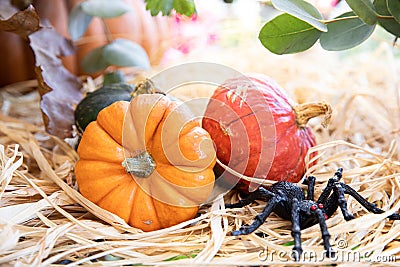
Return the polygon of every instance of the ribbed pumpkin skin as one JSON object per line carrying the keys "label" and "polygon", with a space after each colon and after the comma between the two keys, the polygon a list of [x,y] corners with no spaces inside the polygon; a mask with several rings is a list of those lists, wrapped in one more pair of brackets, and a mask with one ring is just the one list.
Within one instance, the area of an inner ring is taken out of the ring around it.
{"label": "ribbed pumpkin skin", "polygon": [[[163,129],[171,127],[168,123],[168,115],[178,113],[176,118],[188,119],[191,115],[179,110],[174,110],[176,104],[166,97],[158,94],[150,95],[138,95],[131,103],[124,101],[115,102],[101,111],[96,121],[90,123],[84,132],[78,148],[79,160],[76,165],[75,172],[77,181],[81,194],[101,207],[121,217],[129,224],[145,231],[150,231],[165,228],[193,218],[197,215],[198,205],[187,206],[191,199],[198,201],[205,201],[213,189],[214,178],[213,167],[215,163],[215,151],[208,146],[204,148],[202,143],[206,141],[212,144],[210,137],[206,131],[200,127],[198,122],[192,121],[186,124],[178,136],[168,136],[168,131],[161,133]],[[155,171],[147,178],[135,178],[125,170],[122,164],[127,154],[132,153],[135,145],[140,143],[145,140],[145,149],[153,158],[157,165]],[[178,168],[171,163],[165,153],[162,142],[169,142],[180,149],[186,158],[193,161],[189,171],[185,169]],[[166,180],[175,185],[183,185],[195,190],[200,187],[199,195],[185,195],[189,191],[171,191],[166,187],[162,187]],[[169,197],[185,205],[179,206],[147,193],[166,188]],[[148,179],[142,181],[149,181],[149,191],[137,183],[138,179]],[[156,179],[162,175],[162,181]],[[146,136],[141,139],[141,132]],[[126,137],[128,132],[133,133]],[[203,162],[208,162],[206,167]]]}
{"label": "ribbed pumpkin skin", "polygon": [[[231,168],[236,169],[236,164],[249,161],[243,173],[245,176],[264,178],[271,180],[297,182],[301,179],[305,171],[305,164],[304,160],[307,153],[308,149],[316,144],[314,135],[309,127],[298,127],[296,120],[296,115],[288,98],[278,84],[268,77],[258,74],[252,74],[248,76],[232,79],[227,81],[218,87],[211,98],[220,102],[234,110],[240,120],[245,126],[245,130],[249,138],[249,143],[241,143],[242,147],[250,146],[250,156],[245,155],[237,156],[233,159],[230,158],[231,152],[231,137],[225,130],[221,128],[221,121],[229,124],[219,108],[211,100],[206,110],[202,125],[210,134],[217,147],[217,156],[220,161],[227,165],[231,161],[229,165]],[[259,102],[265,107],[255,107],[258,113],[260,109],[267,113],[272,114],[275,133],[273,133],[271,127],[264,127],[263,122],[256,121],[244,104],[240,106],[239,98],[232,102],[232,92],[248,81],[247,78],[255,85],[247,89],[246,101],[252,103]],[[274,143],[275,151],[270,147],[268,147],[269,151],[274,152],[273,156],[260,157],[261,149],[261,141],[260,136],[275,137],[275,140],[266,140]],[[238,188],[243,191],[248,191],[249,182],[241,179],[238,184]],[[264,164],[264,171],[256,171],[256,167]],[[265,162],[272,159],[272,165]],[[235,153],[232,155],[238,155],[241,153]]]}

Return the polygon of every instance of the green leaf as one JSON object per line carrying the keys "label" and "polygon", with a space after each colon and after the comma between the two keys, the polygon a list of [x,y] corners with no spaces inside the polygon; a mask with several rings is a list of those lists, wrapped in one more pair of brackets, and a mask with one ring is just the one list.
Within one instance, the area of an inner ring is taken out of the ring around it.
{"label": "green leaf", "polygon": [[371,1],[372,0],[346,0],[347,3],[351,8],[357,16],[359,16],[362,21],[369,25],[373,25],[376,24],[377,20],[377,16],[375,8]]}
{"label": "green leaf", "polygon": [[162,15],[166,15],[169,16],[173,7],[174,0],[146,0],[146,9],[149,10],[152,16],[155,16],[158,15],[161,11]]}
{"label": "green leaf", "polygon": [[319,11],[315,7],[309,3],[303,0],[272,0],[272,3],[275,8],[291,15],[306,22],[321,31],[326,32],[327,28],[325,24],[321,22],[323,18]]}
{"label": "green leaf", "polygon": [[82,60],[81,62],[81,66],[84,71],[88,73],[93,73],[101,71],[108,67],[110,65],[103,56],[103,47],[99,47],[99,48],[94,49],[87,54]]}
{"label": "green leaf", "polygon": [[386,0],[386,5],[387,3],[388,10],[390,13],[399,24],[400,22],[400,1],[398,0]]}
{"label": "green leaf", "polygon": [[112,0],[114,1],[106,0],[87,0],[81,3],[84,12],[92,16],[94,16],[104,18],[111,18],[120,16],[131,10],[131,7],[127,4],[121,0]]}
{"label": "green leaf", "polygon": [[177,13],[188,16],[188,17],[192,15],[196,12],[194,0],[145,0],[146,4],[146,9],[150,11],[151,15],[154,16],[158,15],[161,11],[162,15],[170,16],[172,10],[174,9]]}
{"label": "green leaf", "polygon": [[276,54],[286,54],[304,51],[313,46],[320,36],[322,32],[309,24],[291,15],[284,13],[267,22],[262,28],[259,34],[259,38],[261,42],[267,49]]}
{"label": "green leaf", "polygon": [[117,39],[112,42],[101,47],[94,49],[85,56],[82,60],[81,65],[84,71],[89,73],[93,73],[104,70],[106,68],[111,65],[123,67],[133,66],[141,68],[146,70],[150,68],[149,59],[144,49],[138,44],[126,39]]}
{"label": "green leaf", "polygon": [[284,243],[283,246],[293,246],[294,245],[294,241],[291,241]]}
{"label": "green leaf", "polygon": [[185,253],[187,254],[182,254],[175,256],[172,257],[164,260],[165,261],[172,261],[184,259],[188,259],[196,257],[200,251],[201,250],[194,250],[193,252]]}
{"label": "green leaf", "polygon": [[193,0],[174,0],[174,8],[177,13],[182,14],[188,16],[188,17],[192,15],[196,12],[195,5]]}
{"label": "green leaf", "polygon": [[68,20],[68,29],[72,40],[76,40],[78,39],[84,34],[88,27],[93,17],[90,15],[84,12],[82,8],[82,3],[79,3],[72,9],[69,15]]}
{"label": "green leaf", "polygon": [[175,256],[172,257],[165,260],[163,261],[173,261],[185,259],[190,259],[195,257],[199,254],[197,253],[193,253],[189,254],[183,254]]}
{"label": "green leaf", "polygon": [[126,39],[116,39],[111,43],[104,46],[103,56],[110,65],[123,66],[135,66],[146,70],[150,69],[150,65],[148,56],[144,49],[138,44]]}
{"label": "green leaf", "polygon": [[337,20],[328,24],[328,32],[321,34],[320,43],[322,47],[326,50],[332,51],[336,51],[348,49],[356,46],[360,44],[366,40],[372,33],[376,25],[368,25],[363,22],[360,18],[354,17],[354,12],[349,12],[337,17],[340,18],[344,18],[348,17],[349,19]]}
{"label": "green leaf", "polygon": [[[385,30],[398,37],[400,37],[400,24],[393,18],[378,18],[378,22]],[[386,3],[386,0],[375,0],[374,3],[375,7],[377,11],[380,16],[391,16],[390,11],[389,13],[388,7]]]}

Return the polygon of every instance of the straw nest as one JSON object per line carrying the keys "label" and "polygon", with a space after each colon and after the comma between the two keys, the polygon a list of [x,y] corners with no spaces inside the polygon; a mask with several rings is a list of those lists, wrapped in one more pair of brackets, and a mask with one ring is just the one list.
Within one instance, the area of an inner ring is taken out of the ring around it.
{"label": "straw nest", "polygon": [[[77,265],[188,265],[264,265],[272,263],[283,265],[300,265],[291,261],[290,252],[292,248],[291,223],[272,214],[257,232],[247,236],[235,237],[229,235],[230,231],[250,222],[265,205],[264,201],[257,201],[250,206],[239,209],[224,209],[224,202],[236,201],[239,195],[233,191],[202,207],[196,218],[167,229],[151,232],[143,232],[127,225],[121,219],[91,203],[78,193],[73,171],[78,154],[68,143],[46,133],[42,126],[34,80],[5,88],[1,91],[2,101],[0,121],[0,265],[29,266],[44,266],[60,264]],[[346,223],[339,211],[327,221],[333,246],[338,251],[337,258],[331,259],[322,258],[323,248],[318,224],[302,231],[302,242],[305,253],[302,265],[319,265],[335,263],[345,265],[353,261],[365,265],[383,261],[387,264],[396,264],[393,257],[400,254],[400,222],[388,220],[384,217],[400,209],[400,166],[398,146],[398,130],[399,112],[396,100],[398,66],[387,46],[379,47],[369,57],[355,56],[348,62],[341,61],[331,55],[318,51],[279,58],[257,48],[248,50],[241,61],[225,56],[220,61],[244,71],[263,72],[275,78],[297,102],[325,100],[332,104],[334,111],[332,121],[328,128],[322,128],[317,119],[311,122],[319,144],[309,152],[318,152],[318,164],[306,170],[317,177],[316,196],[320,193],[327,181],[338,167],[344,167],[343,180],[368,200],[387,212],[379,215],[370,214],[352,198],[348,197],[348,208],[357,218]],[[252,59],[257,59],[258,64],[252,64]],[[240,55],[234,49],[231,55]],[[323,54],[323,60],[315,56]]]}

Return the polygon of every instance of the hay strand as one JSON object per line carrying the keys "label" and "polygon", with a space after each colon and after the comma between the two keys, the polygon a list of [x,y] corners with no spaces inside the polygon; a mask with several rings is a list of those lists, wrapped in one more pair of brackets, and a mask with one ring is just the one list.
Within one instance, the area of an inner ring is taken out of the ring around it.
{"label": "hay strand", "polygon": [[[337,264],[344,267],[350,262],[356,266],[374,265],[366,260],[378,261],[378,257],[387,256],[386,265],[396,266],[393,256],[400,256],[400,222],[386,220],[386,216],[400,209],[400,168],[398,139],[400,114],[397,104],[393,102],[393,69],[388,70],[389,76],[376,75],[377,58],[369,59],[374,68],[365,63],[356,73],[353,69],[344,69],[334,77],[324,67],[304,68],[301,63],[314,57],[310,54],[283,58],[279,69],[265,65],[277,59],[271,55],[264,60],[265,64],[244,66],[249,71],[265,72],[279,80],[298,103],[314,101],[316,96],[330,103],[333,111],[331,123],[326,129],[321,127],[318,119],[310,122],[320,144],[308,151],[306,175],[312,174],[317,177],[315,192],[317,196],[321,193],[327,181],[338,167],[344,167],[343,180],[369,201],[373,202],[386,213],[380,214],[370,214],[351,197],[347,197],[348,208],[357,218],[347,223],[338,211],[327,222],[333,246],[338,252],[338,258],[330,259],[321,257],[323,250],[319,225],[302,230],[302,243],[305,254],[300,263],[291,261],[290,254],[292,248],[291,223],[272,214],[256,233],[239,237],[230,236],[229,232],[251,222],[267,203],[259,199],[247,207],[235,209],[225,209],[224,203],[238,201],[238,192],[232,191],[215,199],[212,203],[202,206],[196,218],[172,227],[152,232],[143,232],[126,224],[122,219],[98,207],[80,195],[74,179],[73,168],[79,156],[66,142],[46,133],[43,128],[31,115],[38,111],[35,93],[29,98],[7,100],[0,118],[0,238],[0,266],[49,266],[63,264],[71,266],[83,265],[110,266],[133,265],[137,264],[156,266],[200,266],[263,265],[274,264],[285,266]],[[262,56],[265,50],[250,49],[248,59]],[[248,177],[242,177],[268,186],[274,182]],[[367,90],[379,87],[383,91],[378,95]],[[375,57],[386,53],[384,48],[376,52]],[[17,111],[23,106],[32,112]],[[294,79],[283,84],[288,76]],[[299,81],[297,76],[307,80],[307,85],[303,80]],[[346,80],[351,72],[352,81]],[[32,81],[25,86],[32,87]],[[316,151],[317,157],[310,157]],[[18,88],[25,87],[18,83]]]}

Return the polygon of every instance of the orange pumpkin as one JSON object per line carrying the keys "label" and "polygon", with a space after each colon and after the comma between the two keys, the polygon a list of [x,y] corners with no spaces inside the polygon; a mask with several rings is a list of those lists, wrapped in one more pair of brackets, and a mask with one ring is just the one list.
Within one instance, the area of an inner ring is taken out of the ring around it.
{"label": "orange pumpkin", "polygon": [[120,101],[114,103],[100,111],[96,121],[90,123],[85,130],[78,148],[79,160],[76,165],[75,172],[77,181],[81,194],[101,207],[123,218],[128,224],[146,231],[151,231],[171,226],[190,219],[194,218],[198,211],[198,206],[206,201],[213,189],[214,177],[213,169],[216,159],[213,143],[208,133],[200,127],[199,122],[193,119],[193,115],[181,105],[160,94],[144,94],[136,97],[132,102]]}

